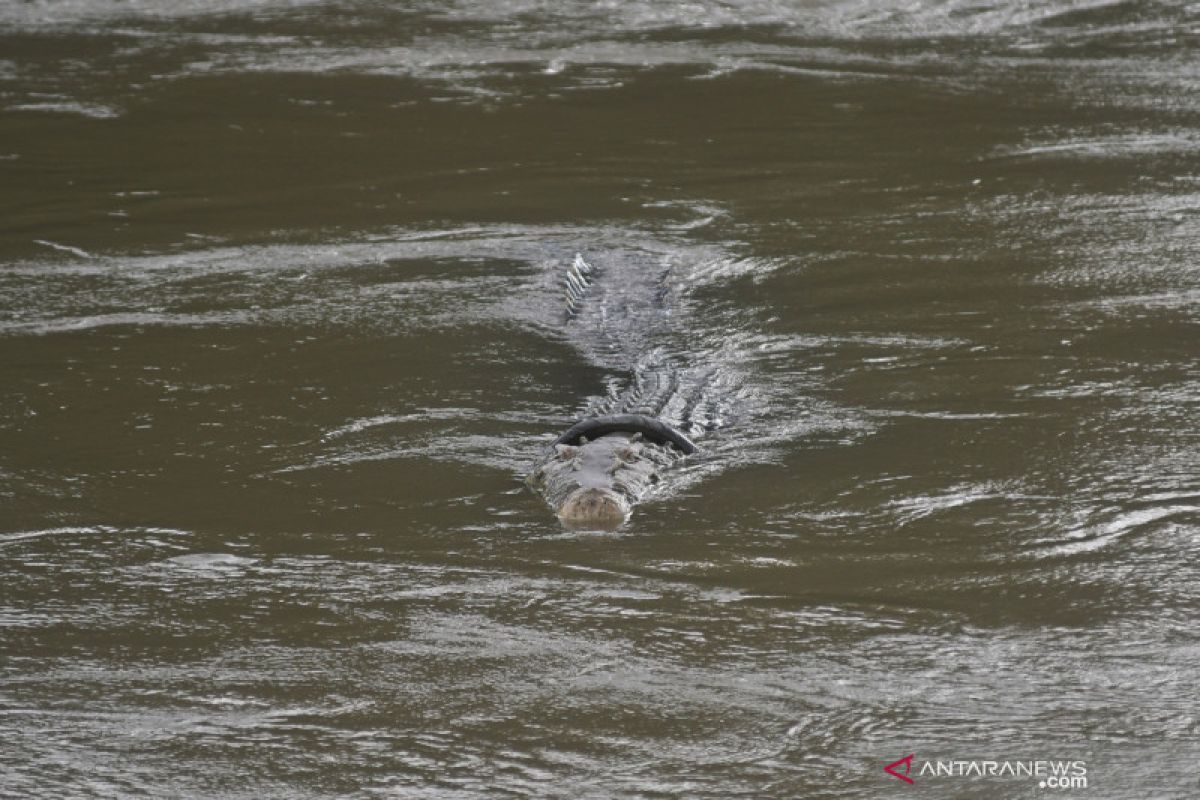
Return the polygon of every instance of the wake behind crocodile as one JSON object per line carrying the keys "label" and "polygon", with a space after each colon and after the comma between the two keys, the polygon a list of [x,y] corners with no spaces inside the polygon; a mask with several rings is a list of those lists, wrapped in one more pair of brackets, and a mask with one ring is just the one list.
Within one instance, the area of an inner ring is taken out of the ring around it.
{"label": "wake behind crocodile", "polygon": [[[415,392],[398,372],[396,388],[376,387],[376,399],[365,398],[359,415],[331,420],[314,440],[278,452],[275,473],[294,473],[405,458],[493,470],[526,479],[557,513],[576,489],[600,488],[579,524],[602,527],[621,523],[636,505],[681,498],[727,470],[778,462],[798,439],[846,439],[874,426],[861,411],[834,406],[821,398],[825,376],[820,367],[796,369],[796,351],[823,352],[828,339],[762,330],[773,322],[755,301],[755,286],[793,261],[739,257],[722,246],[668,233],[598,227],[497,226],[393,232],[325,248],[278,246],[123,260],[121,274],[166,304],[187,285],[180,276],[267,287],[282,299],[277,308],[221,309],[223,325],[241,313],[256,324],[279,320],[376,331],[387,340],[405,342],[405,353],[434,338],[445,353],[439,384]],[[65,265],[59,281],[89,318],[108,310],[88,281],[102,263],[81,272]],[[163,315],[158,325],[193,325],[202,320],[194,310],[186,316]],[[465,514],[458,525],[477,528],[479,519]],[[578,242],[592,243],[582,256],[573,257]]]}

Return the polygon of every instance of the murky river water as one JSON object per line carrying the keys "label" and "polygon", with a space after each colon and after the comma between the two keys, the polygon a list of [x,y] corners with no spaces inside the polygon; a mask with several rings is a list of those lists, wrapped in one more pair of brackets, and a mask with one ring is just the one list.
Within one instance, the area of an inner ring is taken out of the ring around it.
{"label": "murky river water", "polygon": [[[0,7],[0,789],[4,797],[931,797],[1200,797],[1200,440],[1200,11],[1187,2],[532,2],[9,1]],[[617,532],[568,532],[520,481],[551,439],[628,376],[631,350],[674,360],[706,385],[700,447]],[[563,271],[579,251],[631,298],[645,286],[658,305],[619,328],[630,352],[596,346],[585,327],[564,324]],[[1041,788],[1037,777],[919,774],[925,762],[1082,760],[1088,787]],[[912,786],[882,771],[912,753]]]}

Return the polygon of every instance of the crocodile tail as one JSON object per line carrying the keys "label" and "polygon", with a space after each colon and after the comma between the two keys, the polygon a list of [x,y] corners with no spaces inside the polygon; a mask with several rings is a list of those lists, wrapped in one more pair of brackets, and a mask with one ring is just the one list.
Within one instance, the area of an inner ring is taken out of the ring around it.
{"label": "crocodile tail", "polygon": [[584,260],[581,254],[576,253],[573,263],[566,271],[564,282],[565,283],[568,317],[574,317],[594,280],[594,268]]}

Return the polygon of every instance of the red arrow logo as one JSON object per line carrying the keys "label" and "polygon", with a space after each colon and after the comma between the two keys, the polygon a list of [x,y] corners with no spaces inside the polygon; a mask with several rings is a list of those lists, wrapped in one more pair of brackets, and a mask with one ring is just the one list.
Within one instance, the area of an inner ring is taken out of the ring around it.
{"label": "red arrow logo", "polygon": [[[912,762],[915,754],[909,754],[909,755],[890,764],[884,767],[885,772],[897,778],[910,784],[915,784],[914,780],[908,776],[911,770]],[[905,766],[902,774],[894,769],[901,765]]]}

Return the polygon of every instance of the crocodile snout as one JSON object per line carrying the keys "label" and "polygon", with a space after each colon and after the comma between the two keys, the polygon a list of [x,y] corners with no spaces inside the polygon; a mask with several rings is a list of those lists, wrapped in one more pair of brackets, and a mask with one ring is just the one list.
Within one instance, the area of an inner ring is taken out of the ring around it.
{"label": "crocodile snout", "polygon": [[578,489],[569,495],[558,511],[558,515],[565,525],[574,528],[592,528],[608,530],[618,527],[630,514],[630,505],[623,496],[609,489],[591,487]]}

